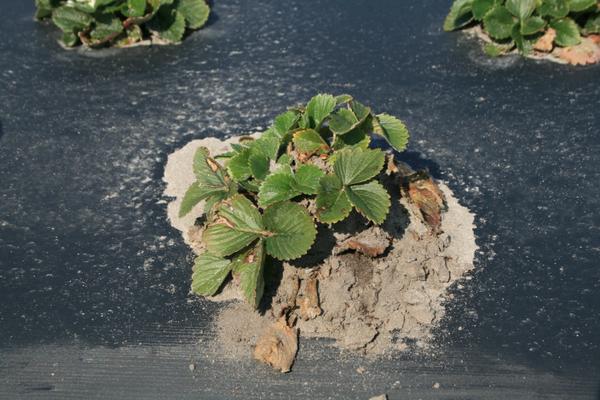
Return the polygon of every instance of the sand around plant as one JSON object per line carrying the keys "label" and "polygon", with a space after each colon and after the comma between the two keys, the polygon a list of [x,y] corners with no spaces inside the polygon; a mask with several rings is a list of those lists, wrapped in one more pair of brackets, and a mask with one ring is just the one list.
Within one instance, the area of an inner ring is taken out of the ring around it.
{"label": "sand around plant", "polygon": [[[292,262],[273,262],[267,267],[265,294],[258,312],[244,302],[235,279],[229,280],[217,295],[208,299],[224,303],[214,320],[218,343],[228,355],[243,357],[253,356],[284,372],[289,370],[298,347],[297,338],[316,337],[333,338],[338,347],[374,356],[405,349],[410,342],[425,346],[432,336],[432,330],[444,315],[444,301],[448,301],[446,289],[473,269],[474,254],[476,250],[473,213],[459,204],[448,187],[439,183],[440,192],[434,196],[445,197],[447,209],[442,215],[440,229],[432,230],[428,216],[417,205],[418,200],[409,201],[401,193],[400,187],[391,178],[384,182],[392,195],[392,207],[385,223],[379,227],[373,226],[357,214],[331,228],[319,225],[315,247],[305,256]],[[165,195],[175,199],[168,204],[168,215],[171,225],[181,231],[185,241],[197,255],[202,252],[201,225],[196,225],[196,218],[202,214],[202,202],[184,218],[178,218],[180,202],[186,190],[195,180],[192,168],[192,160],[197,147],[207,147],[213,155],[227,151],[236,138],[224,141],[208,138],[193,141],[169,156],[164,177],[166,184]]]}

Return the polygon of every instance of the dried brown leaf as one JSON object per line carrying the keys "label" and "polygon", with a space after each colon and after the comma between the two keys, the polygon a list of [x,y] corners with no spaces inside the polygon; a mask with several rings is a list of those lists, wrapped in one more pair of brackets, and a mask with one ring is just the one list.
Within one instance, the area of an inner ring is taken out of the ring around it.
{"label": "dried brown leaf", "polygon": [[290,279],[288,283],[289,290],[285,307],[286,308],[292,309],[296,307],[296,303],[299,291],[300,291],[300,281],[297,275],[293,275]]}
{"label": "dried brown leaf", "polygon": [[431,228],[432,232],[436,233],[441,229],[442,212],[446,210],[446,201],[444,195],[428,173],[421,171],[409,176],[407,179],[406,191],[411,202],[417,206],[420,211],[425,223]]}
{"label": "dried brown leaf", "polygon": [[207,157],[206,159],[206,163],[208,164],[210,168],[213,172],[217,172],[218,171],[220,167],[218,163],[212,159]]}
{"label": "dried brown leaf", "polygon": [[375,244],[375,245],[361,241],[357,240],[348,240],[346,243],[347,248],[356,250],[366,255],[373,257],[383,254],[383,253],[389,245],[389,242],[387,246],[382,246]]}
{"label": "dried brown leaf", "polygon": [[581,43],[574,46],[562,48],[556,48],[553,53],[560,58],[572,65],[585,65],[600,62],[600,37],[596,37],[599,35],[593,35],[589,37],[583,37]]}
{"label": "dried brown leaf", "polygon": [[299,300],[300,311],[300,315],[302,319],[307,320],[313,319],[322,314],[322,310],[319,304],[318,285],[318,281],[316,277],[311,277],[305,281],[304,290],[303,296]]}
{"label": "dried brown leaf", "polygon": [[394,155],[390,153],[387,157],[386,170],[386,175],[388,175],[395,174],[399,172],[399,170],[394,160]]}
{"label": "dried brown leaf", "polygon": [[273,367],[275,369],[284,373],[290,371],[294,361],[298,348],[298,332],[296,328],[291,328],[287,323],[285,316],[283,316],[269,327],[266,330],[257,342],[254,352],[254,358]]}
{"label": "dried brown leaf", "polygon": [[550,28],[534,43],[533,48],[536,50],[544,52],[548,52],[552,51],[554,39],[556,38],[556,31],[552,28]]}
{"label": "dried brown leaf", "polygon": [[336,253],[339,253],[345,250],[354,250],[371,257],[376,257],[384,253],[391,243],[391,237],[381,227],[373,227],[364,231],[363,231],[356,235],[348,238],[338,245]]}

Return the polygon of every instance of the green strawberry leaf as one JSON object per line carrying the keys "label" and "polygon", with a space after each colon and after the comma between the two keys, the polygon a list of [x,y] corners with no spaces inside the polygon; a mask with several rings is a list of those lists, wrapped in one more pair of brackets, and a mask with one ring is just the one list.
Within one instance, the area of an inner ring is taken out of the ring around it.
{"label": "green strawberry leaf", "polygon": [[241,289],[248,303],[257,309],[264,292],[264,270],[265,254],[263,241],[261,239],[254,248],[244,253],[236,263],[234,272],[239,275]]}
{"label": "green strawberry leaf", "polygon": [[221,194],[213,194],[215,195],[208,196],[205,200],[204,209],[204,211],[207,215],[207,219],[211,221],[214,215],[214,209],[216,205],[227,198],[228,197]]}
{"label": "green strawberry leaf", "polygon": [[[127,15],[128,10],[128,6],[125,0],[118,1],[116,0],[96,0],[95,7],[100,10],[104,13],[113,13],[118,12],[126,16],[130,15]],[[148,3],[152,3],[152,0],[149,0]]]}
{"label": "green strawberry leaf", "polygon": [[225,174],[222,168],[215,160],[210,158],[210,153],[208,149],[204,147],[199,147],[194,154],[193,165],[193,170],[197,179],[202,181],[204,184],[217,187],[225,185]]}
{"label": "green strawberry leaf", "polygon": [[352,96],[347,94],[342,94],[344,95],[339,95],[335,97],[336,102],[336,106],[339,106],[343,104],[349,103],[353,98]]}
{"label": "green strawberry leaf", "polygon": [[182,13],[178,12],[175,8],[168,6],[161,6],[155,16],[155,17],[148,22],[147,27],[153,32],[158,35],[159,39],[168,43],[179,43],[182,39],[185,32],[185,18]]}
{"label": "green strawberry leaf", "polygon": [[183,197],[179,212],[179,217],[182,217],[188,214],[199,202],[203,200],[209,196],[204,188],[199,186],[196,182],[191,185],[187,190]]}
{"label": "green strawberry leaf", "polygon": [[567,16],[569,12],[569,5],[566,0],[543,0],[537,9],[537,10],[541,17],[548,16],[556,18],[562,18]]}
{"label": "green strawberry leaf", "polygon": [[582,31],[583,35],[587,35],[595,33],[600,33],[600,13],[596,13],[596,14],[591,15],[586,22]]}
{"label": "green strawberry leaf", "polygon": [[57,26],[64,32],[75,32],[83,30],[89,27],[93,20],[93,18],[84,12],[78,10],[70,6],[61,6],[53,11],[52,18],[53,23]]}
{"label": "green strawberry leaf", "polygon": [[297,188],[294,176],[290,173],[283,172],[280,172],[269,175],[261,185],[258,194],[258,202],[261,207],[266,207],[275,203],[291,199],[301,194],[301,193]]}
{"label": "green strawberry leaf", "polygon": [[334,165],[334,171],[344,185],[351,185],[367,181],[380,173],[385,161],[385,154],[380,149],[369,149],[355,148],[353,149],[345,149],[340,151]]}
{"label": "green strawberry leaf", "polygon": [[277,164],[280,165],[289,165],[292,163],[293,159],[289,154],[282,154],[277,161]]}
{"label": "green strawberry leaf", "polygon": [[87,14],[91,14],[95,12],[96,8],[94,4],[90,2],[90,3],[72,1],[67,4],[67,5]]}
{"label": "green strawberry leaf", "polygon": [[[343,135],[336,136],[332,146],[335,150],[339,150],[347,148],[359,148],[368,149],[370,142],[370,137],[367,133],[364,126],[358,126],[358,127],[347,133]],[[337,157],[337,152],[334,152],[329,159],[332,163]]]}
{"label": "green strawberry leaf", "polygon": [[123,31],[123,25],[120,19],[116,17],[109,15],[98,15],[95,21],[94,27],[90,33],[90,38],[92,39],[92,43],[97,42],[101,42],[104,40],[112,40],[119,34]]}
{"label": "green strawberry leaf", "polygon": [[400,152],[405,150],[409,139],[409,134],[408,130],[402,121],[388,114],[380,114],[372,119],[372,125],[373,133],[385,138],[386,140],[395,150]]}
{"label": "green strawberry leaf", "polygon": [[191,211],[198,202],[214,195],[213,203],[224,199],[235,193],[237,189],[234,183],[230,181],[224,170],[214,159],[210,158],[208,149],[201,147],[197,149],[194,156],[193,167],[194,172],[197,178],[197,182],[193,183],[188,189],[183,198],[178,216],[182,217]]}
{"label": "green strawberry leaf", "polygon": [[248,181],[239,182],[238,184],[248,192],[251,193],[257,193],[259,190],[260,184],[261,183],[255,180],[246,180]]}
{"label": "green strawberry leaf", "polygon": [[591,8],[597,5],[597,0],[567,0],[568,5],[571,12],[581,12]]}
{"label": "green strawberry leaf", "polygon": [[211,296],[215,294],[221,286],[231,271],[232,265],[231,261],[208,253],[197,256],[193,269],[191,289],[196,294],[204,296]]}
{"label": "green strawberry leaf", "polygon": [[73,32],[63,32],[63,35],[61,36],[61,40],[63,44],[69,47],[73,47],[79,43],[79,37]]}
{"label": "green strawberry leaf", "polygon": [[198,181],[201,185],[208,186],[215,189],[227,190],[231,187],[231,183],[226,171],[219,163],[210,157],[209,150],[204,147],[199,147],[194,155],[193,166],[193,171]]}
{"label": "green strawberry leaf", "polygon": [[312,128],[311,127],[311,123],[310,118],[306,112],[303,114],[302,114],[298,121],[298,127],[304,129]]}
{"label": "green strawberry leaf", "polygon": [[250,149],[244,147],[238,154],[232,157],[229,161],[227,165],[227,170],[230,176],[237,182],[241,182],[247,180],[252,176],[252,172],[249,165],[249,160],[251,153]]}
{"label": "green strawberry leaf", "polygon": [[532,51],[533,47],[533,42],[529,40],[522,35],[520,31],[520,24],[518,24],[513,27],[513,32],[512,30],[511,36],[515,43],[517,48],[521,54],[526,55]]}
{"label": "green strawberry leaf", "polygon": [[370,108],[355,100],[352,100],[350,103],[351,109],[354,114],[358,120],[358,125],[362,124],[367,118],[371,113],[371,109]]}
{"label": "green strawberry leaf", "polygon": [[249,245],[260,236],[257,234],[251,233],[234,229],[223,223],[219,222],[208,225],[208,226],[203,233],[202,241],[206,244],[207,248],[210,252],[223,257],[228,256],[243,249]]}
{"label": "green strawberry leaf", "polygon": [[450,11],[446,18],[444,22],[443,29],[446,31],[452,31],[462,27],[466,25],[471,22],[473,18],[472,9],[473,0],[455,0],[451,7]]}
{"label": "green strawberry leaf", "polygon": [[315,128],[319,128],[322,123],[334,110],[336,106],[336,99],[332,95],[326,94],[318,94],[311,99],[307,105],[305,115],[308,116],[309,120],[311,123],[311,127]]}
{"label": "green strawberry leaf", "polygon": [[486,31],[492,38],[500,40],[510,38],[515,24],[514,17],[504,6],[496,5],[483,19],[484,28]]}
{"label": "green strawberry leaf", "polygon": [[474,17],[477,21],[481,21],[487,14],[488,12],[492,10],[494,6],[497,2],[497,0],[474,0],[472,6],[472,12]]}
{"label": "green strawberry leaf", "polygon": [[224,218],[226,220],[238,230],[259,234],[264,231],[262,220],[259,212],[249,199],[242,195],[239,194],[234,196],[228,201],[223,203],[219,208],[218,212],[220,218]]}
{"label": "green strawberry leaf", "polygon": [[280,140],[276,137],[263,136],[250,142],[249,147],[251,150],[252,154],[258,153],[262,154],[266,157],[271,160],[276,160],[279,150],[280,144]]}
{"label": "green strawberry leaf", "polygon": [[320,179],[324,176],[324,172],[314,165],[303,164],[298,169],[295,176],[288,167],[281,170],[268,176],[261,186],[258,195],[258,202],[261,207],[265,207],[282,201],[289,200],[302,194],[316,194]]}
{"label": "green strawberry leaf", "polygon": [[572,19],[568,18],[564,18],[562,19],[554,20],[550,22],[550,27],[556,30],[556,37],[554,41],[557,45],[565,47],[577,45],[581,42],[581,38],[578,26]]}
{"label": "green strawberry leaf", "polygon": [[347,196],[349,200],[361,214],[371,221],[377,224],[382,224],[389,211],[391,203],[389,194],[379,182],[373,181],[367,182],[369,183],[346,187]]}
{"label": "green strawberry leaf", "polygon": [[260,153],[256,154],[251,154],[249,158],[249,167],[251,172],[254,177],[259,180],[263,180],[266,178],[269,171],[270,162],[268,157]]}
{"label": "green strawberry leaf", "polygon": [[203,239],[209,252],[218,256],[228,256],[243,249],[255,240],[261,235],[265,234],[260,214],[254,205],[247,198],[242,195],[236,195],[224,202],[219,206],[215,220],[208,225],[203,234]]}
{"label": "green strawberry leaf", "polygon": [[316,194],[318,190],[320,179],[326,175],[320,168],[315,165],[303,164],[297,170],[295,176],[295,183],[294,187],[300,192],[306,194]]}
{"label": "green strawberry leaf", "polygon": [[319,133],[312,129],[305,129],[297,131],[293,134],[293,142],[295,147],[297,151],[305,157],[308,158],[316,153],[319,154],[325,153],[330,149],[327,143]]}
{"label": "green strawberry leaf", "polygon": [[209,17],[210,9],[205,0],[178,0],[177,6],[177,10],[184,18],[188,27],[191,29],[198,29],[205,25]]}
{"label": "green strawberry leaf", "polygon": [[510,43],[506,44],[500,45],[493,43],[486,43],[484,46],[484,51],[488,56],[493,57],[497,57],[501,55],[505,54],[511,50],[515,45],[512,41]]}
{"label": "green strawberry leaf", "polygon": [[349,215],[352,210],[352,206],[344,190],[344,187],[341,181],[336,175],[330,174],[323,177],[320,181],[316,199],[317,215],[318,220],[323,223],[335,223],[344,219]]}
{"label": "green strawberry leaf", "polygon": [[122,11],[125,16],[132,17],[140,17],[145,15],[146,5],[147,5],[146,0],[127,0],[126,8],[125,6]]}
{"label": "green strawberry leaf", "polygon": [[265,237],[266,249],[268,254],[280,260],[289,260],[298,258],[306,254],[313,244],[316,237],[316,229],[312,218],[306,209],[298,204],[289,202],[281,202],[268,207],[264,212],[263,219],[266,229],[271,233]]}
{"label": "green strawberry leaf", "polygon": [[358,123],[358,119],[352,110],[344,108],[340,108],[336,113],[331,116],[329,123],[329,128],[334,134],[338,135],[342,135],[352,130]]}
{"label": "green strawberry leaf", "polygon": [[299,117],[299,113],[292,111],[288,111],[279,115],[275,118],[273,126],[278,137],[282,142],[288,135],[288,133],[296,127]]}
{"label": "green strawberry leaf", "polygon": [[247,147],[242,145],[238,143],[232,143],[231,145],[232,149],[236,154],[240,153],[244,150],[248,148]]}
{"label": "green strawberry leaf", "polygon": [[270,126],[267,130],[262,133],[260,137],[262,139],[274,139],[279,143],[281,143],[281,139],[275,129],[274,126]]}
{"label": "green strawberry leaf", "polygon": [[507,0],[505,6],[508,11],[513,15],[521,20],[531,16],[536,7],[536,0]]}
{"label": "green strawberry leaf", "polygon": [[534,34],[538,32],[543,31],[546,26],[546,22],[543,18],[535,16],[530,17],[525,19],[521,21],[520,28],[520,33],[525,36]]}
{"label": "green strawberry leaf", "polygon": [[52,4],[51,0],[35,0],[36,11],[35,18],[35,19],[40,20],[50,17],[52,15],[52,11],[55,6]]}

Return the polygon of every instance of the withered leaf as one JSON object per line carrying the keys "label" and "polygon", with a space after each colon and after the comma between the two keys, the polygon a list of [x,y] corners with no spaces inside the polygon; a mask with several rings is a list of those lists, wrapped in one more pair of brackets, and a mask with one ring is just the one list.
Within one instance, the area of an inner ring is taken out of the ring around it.
{"label": "withered leaf", "polygon": [[384,253],[391,243],[391,237],[382,229],[378,227],[373,227],[347,239],[338,245],[338,252],[346,250],[354,250],[371,257],[375,257]]}
{"label": "withered leaf", "polygon": [[302,296],[299,301],[300,311],[300,315],[302,319],[307,320],[313,319],[322,314],[322,310],[319,304],[318,285],[318,281],[316,277],[312,276],[307,280],[305,281],[304,288],[304,292]]}
{"label": "withered leaf", "polygon": [[554,39],[556,38],[556,31],[550,27],[534,44],[533,47],[536,50],[544,52],[548,52],[552,51]]}
{"label": "withered leaf", "polygon": [[588,37],[583,37],[581,43],[575,46],[560,48],[556,48],[554,52],[557,56],[572,65],[584,65],[596,63],[600,61],[600,36],[593,35]]}
{"label": "withered leaf", "polygon": [[269,365],[275,369],[285,373],[290,371],[294,361],[298,348],[298,329],[288,326],[285,315],[268,327],[258,341],[254,350],[254,358]]}
{"label": "withered leaf", "polygon": [[399,170],[394,160],[394,155],[390,153],[387,157],[386,168],[386,172],[385,170],[386,175],[391,175],[399,172]]}
{"label": "withered leaf", "polygon": [[405,189],[410,201],[418,207],[425,223],[429,226],[433,233],[437,233],[440,230],[442,218],[442,212],[446,210],[446,201],[444,195],[428,173],[424,171],[420,171],[406,178]]}

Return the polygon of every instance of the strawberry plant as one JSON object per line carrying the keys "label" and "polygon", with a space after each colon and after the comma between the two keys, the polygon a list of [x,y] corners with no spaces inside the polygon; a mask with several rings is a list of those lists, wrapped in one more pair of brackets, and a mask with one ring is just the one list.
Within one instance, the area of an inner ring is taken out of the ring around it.
{"label": "strawberry plant", "polygon": [[492,42],[484,47],[487,53],[494,56],[509,52],[515,48],[523,55],[528,55],[534,50],[547,51],[551,50],[552,46],[568,47],[578,45],[582,40],[582,36],[600,33],[600,3],[596,0],[455,0],[444,23],[444,30],[451,31],[465,27],[469,25],[480,24],[484,32],[488,35]]}
{"label": "strawberry plant", "polygon": [[257,308],[264,289],[263,272],[266,258],[271,257],[282,261],[296,259],[306,254],[313,245],[317,232],[315,223],[330,224],[344,220],[354,209],[375,225],[383,223],[391,206],[390,196],[379,179],[386,157],[384,151],[370,146],[372,136],[378,136],[386,140],[394,150],[403,151],[407,144],[409,135],[404,123],[389,114],[374,114],[371,109],[347,95],[337,96],[319,94],[311,99],[308,104],[292,108],[275,118],[273,125],[257,139],[249,138],[231,146],[233,151],[212,157],[206,148],[199,148],[195,154],[193,166],[197,181],[186,190],[180,208],[180,217],[187,214],[203,199],[206,216],[202,237],[206,252],[197,257],[193,268],[192,291],[200,295],[212,295],[217,292],[227,277],[232,273],[239,278],[240,286],[248,302]]}
{"label": "strawberry plant", "polygon": [[124,47],[149,39],[154,43],[162,44],[177,43],[181,41],[186,31],[201,28],[206,22],[210,13],[210,9],[205,0],[34,0],[37,8],[35,17],[39,20],[50,19],[63,33],[61,40],[64,45],[71,47],[81,44],[91,47],[108,46]]}

